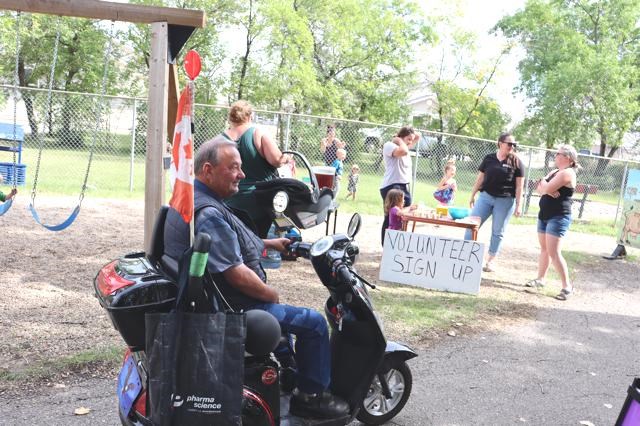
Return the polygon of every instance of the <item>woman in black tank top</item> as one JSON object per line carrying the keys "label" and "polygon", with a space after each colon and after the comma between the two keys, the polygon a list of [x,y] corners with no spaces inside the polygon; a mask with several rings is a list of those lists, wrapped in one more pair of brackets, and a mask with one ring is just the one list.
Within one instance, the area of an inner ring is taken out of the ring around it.
{"label": "woman in black tank top", "polygon": [[572,196],[576,185],[576,173],[575,169],[579,167],[577,160],[577,152],[571,145],[561,145],[555,156],[555,164],[557,168],[551,172],[538,183],[537,191],[541,196],[537,227],[538,237],[541,249],[538,262],[538,277],[524,284],[529,287],[538,288],[543,286],[550,263],[552,263],[562,282],[562,288],[556,299],[566,301],[573,292],[573,286],[570,281],[566,262],[561,252],[561,246],[562,238],[566,233],[572,220],[571,213]]}

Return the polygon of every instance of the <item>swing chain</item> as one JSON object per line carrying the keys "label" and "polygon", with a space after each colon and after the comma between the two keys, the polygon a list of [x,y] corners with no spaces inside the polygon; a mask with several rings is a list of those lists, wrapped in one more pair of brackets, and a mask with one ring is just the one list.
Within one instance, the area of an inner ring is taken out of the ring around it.
{"label": "swing chain", "polygon": [[[51,110],[51,104],[53,84],[58,57],[59,43],[61,30],[60,29],[60,16],[58,16],[56,22],[56,36],[54,44],[54,49],[51,69],[50,70],[50,76],[48,84],[47,97],[47,107]],[[34,176],[34,181],[31,194],[31,205],[35,206],[36,191],[44,142],[44,137],[40,134],[38,135],[39,143],[39,150],[36,163],[36,168]]]}
{"label": "swing chain", "polygon": [[113,36],[115,21],[111,21],[111,24],[107,46],[105,50],[102,82],[101,91],[101,95],[96,107],[96,125],[94,129],[94,136],[90,147],[88,163],[79,199],[78,206],[80,206],[84,198],[91,166],[93,157],[95,144],[100,130],[102,109],[107,89],[107,84],[109,65],[109,60],[111,53],[113,42]]}
{"label": "swing chain", "polygon": [[[19,10],[16,15],[16,56],[14,73],[13,108],[13,138],[14,146],[17,142],[17,109],[18,97],[19,75],[19,59],[21,47],[20,44],[20,21],[21,13]],[[15,149],[13,152],[13,190],[17,189],[17,153]]]}

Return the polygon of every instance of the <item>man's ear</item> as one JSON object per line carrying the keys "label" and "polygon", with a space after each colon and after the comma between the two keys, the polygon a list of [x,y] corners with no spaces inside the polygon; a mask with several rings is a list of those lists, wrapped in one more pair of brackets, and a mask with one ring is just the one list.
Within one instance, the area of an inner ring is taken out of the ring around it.
{"label": "man's ear", "polygon": [[196,175],[203,179],[203,180],[208,181],[210,176],[213,174],[213,170],[214,168],[212,164],[208,162],[205,162],[202,167],[200,171],[196,171]]}

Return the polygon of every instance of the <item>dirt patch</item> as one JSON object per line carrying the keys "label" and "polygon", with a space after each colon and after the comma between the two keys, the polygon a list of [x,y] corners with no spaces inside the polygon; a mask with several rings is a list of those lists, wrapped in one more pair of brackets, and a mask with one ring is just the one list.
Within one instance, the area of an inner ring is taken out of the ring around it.
{"label": "dirt patch", "polygon": [[[143,244],[143,203],[139,201],[101,200],[85,200],[81,213],[75,223],[65,231],[54,233],[39,227],[25,210],[27,200],[19,197],[10,211],[0,219],[4,233],[2,245],[3,259],[0,268],[0,333],[3,337],[0,347],[0,372],[22,371],[46,361],[89,351],[107,351],[115,346],[122,346],[122,341],[94,296],[93,279],[98,270],[108,261],[128,252],[139,250]],[[470,324],[452,325],[461,334],[498,327],[530,317],[538,307],[558,304],[551,297],[527,295],[521,284],[535,273],[537,244],[534,226],[513,226],[508,232],[503,251],[497,262],[497,272],[484,276],[479,297],[505,300],[495,310],[483,313]],[[280,290],[282,301],[321,309],[327,294],[307,261],[285,262],[281,269],[269,272],[269,281]],[[362,254],[358,266],[359,272],[383,290],[388,285],[377,280],[381,249],[379,243],[380,218],[365,216],[363,229],[357,239]],[[566,245],[569,250],[580,250],[587,254],[606,254],[616,246],[612,238],[569,234]],[[407,336],[401,324],[385,318],[387,337],[418,345],[428,345],[447,336],[447,330],[426,330],[416,336]],[[72,208],[76,200],[68,198],[44,199],[39,200],[41,218],[50,223],[62,221]],[[611,276],[612,282],[625,282],[629,268],[619,270],[604,261],[592,266]],[[109,366],[96,369],[78,369],[77,373],[90,375],[113,374]],[[312,240],[324,234],[324,226],[304,232],[305,240]],[[451,229],[431,228],[416,231],[457,236]],[[338,230],[346,229],[347,215],[341,214],[338,220]],[[480,241],[488,241],[487,228],[480,232]],[[602,297],[599,302],[616,304],[620,302]]]}

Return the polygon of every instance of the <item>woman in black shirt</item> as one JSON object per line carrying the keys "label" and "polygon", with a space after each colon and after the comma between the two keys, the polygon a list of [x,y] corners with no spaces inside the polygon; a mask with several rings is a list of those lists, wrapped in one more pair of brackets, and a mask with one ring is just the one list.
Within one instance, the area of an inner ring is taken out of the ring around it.
{"label": "woman in black shirt", "polygon": [[[492,231],[486,264],[482,269],[486,272],[494,272],[493,261],[498,253],[506,227],[512,214],[520,215],[520,203],[522,195],[523,185],[524,167],[522,162],[515,153],[517,145],[512,134],[504,133],[498,138],[498,152],[487,155],[478,168],[479,172],[471,192],[470,205],[472,209],[471,216],[477,216],[481,218],[481,226],[492,215]],[[471,239],[471,230],[466,230],[465,239]],[[480,194],[476,201],[476,194],[479,190]]]}
{"label": "woman in black shirt", "polygon": [[323,154],[323,158],[326,166],[331,166],[337,157],[337,150],[342,148],[343,150],[347,144],[336,137],[336,130],[335,125],[327,125],[327,134],[325,138],[321,142],[320,150]]}
{"label": "woman in black shirt", "polygon": [[528,287],[542,287],[550,262],[552,263],[562,282],[562,289],[555,299],[566,300],[573,292],[573,286],[570,281],[566,262],[561,253],[561,246],[562,238],[566,233],[572,220],[571,211],[572,196],[576,185],[576,174],[575,169],[579,167],[577,160],[577,152],[571,145],[561,145],[555,156],[555,164],[557,168],[552,171],[538,183],[537,192],[541,195],[537,229],[539,242],[541,247],[538,263],[538,277],[526,283]]}

